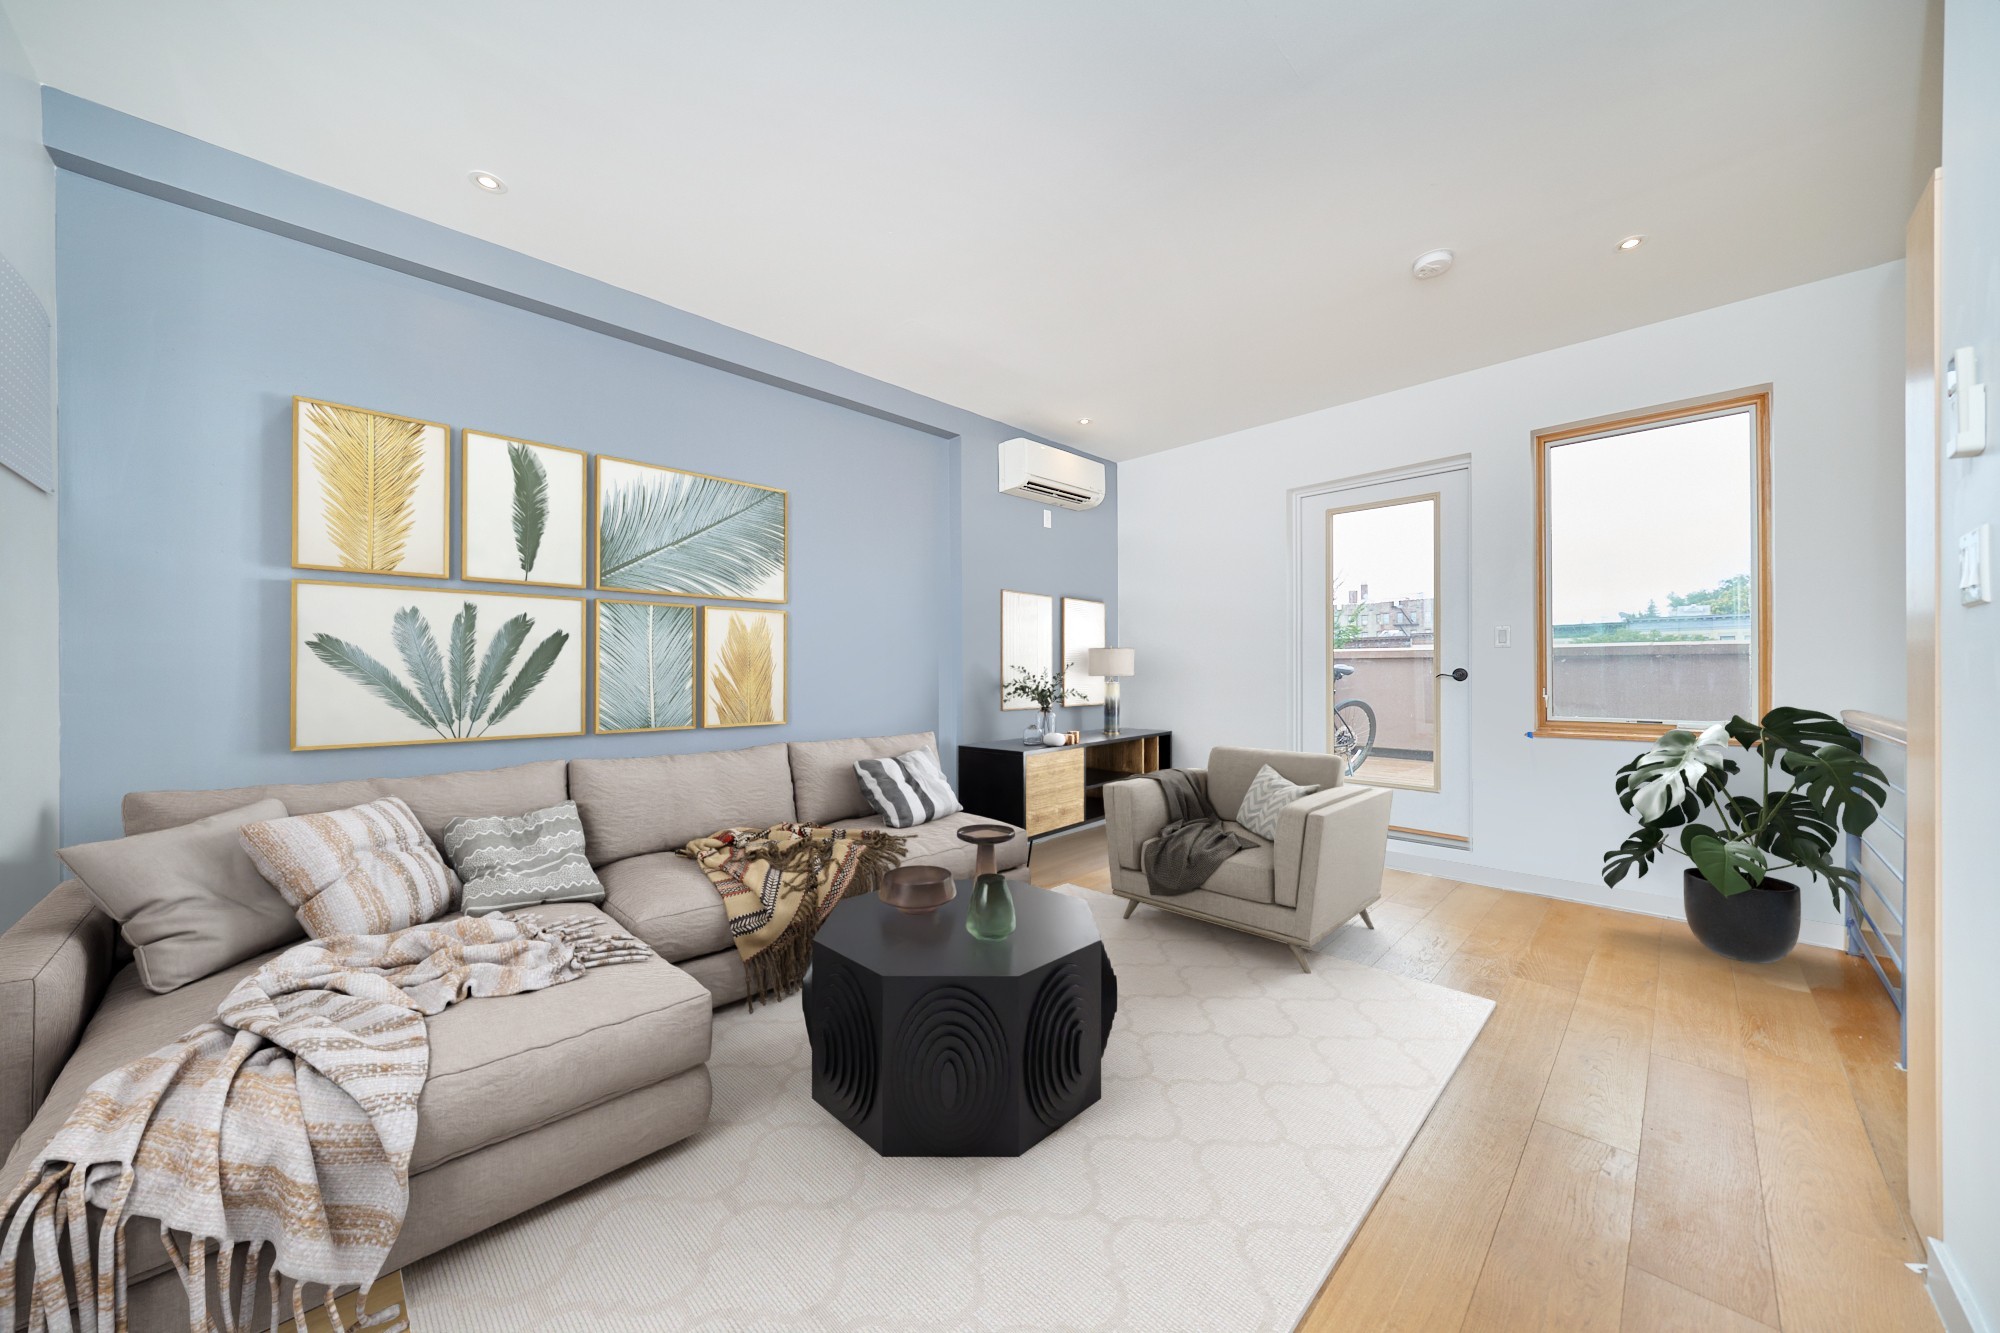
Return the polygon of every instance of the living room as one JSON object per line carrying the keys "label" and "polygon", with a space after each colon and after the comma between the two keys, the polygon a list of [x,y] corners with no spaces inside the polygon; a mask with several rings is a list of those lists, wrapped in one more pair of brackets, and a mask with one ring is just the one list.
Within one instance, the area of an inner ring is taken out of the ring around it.
{"label": "living room", "polygon": [[1989,0],[1767,7],[1127,5],[291,8],[0,0],[0,738],[0,1329],[103,1329],[1992,1329],[2000,1303],[2000,1166],[1987,1139],[2000,934],[1981,833],[1999,734],[1984,383],[2000,359],[2000,6]]}

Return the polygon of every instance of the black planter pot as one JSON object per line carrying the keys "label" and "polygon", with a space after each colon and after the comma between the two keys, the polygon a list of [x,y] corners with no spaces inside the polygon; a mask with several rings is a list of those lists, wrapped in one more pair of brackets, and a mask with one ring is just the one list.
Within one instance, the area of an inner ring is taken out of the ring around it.
{"label": "black planter pot", "polygon": [[1684,905],[1688,924],[1698,940],[1713,951],[1735,960],[1758,963],[1774,961],[1786,956],[1797,943],[1801,924],[1801,899],[1799,886],[1768,876],[1760,886],[1733,896],[1725,896],[1693,869],[1684,871]]}

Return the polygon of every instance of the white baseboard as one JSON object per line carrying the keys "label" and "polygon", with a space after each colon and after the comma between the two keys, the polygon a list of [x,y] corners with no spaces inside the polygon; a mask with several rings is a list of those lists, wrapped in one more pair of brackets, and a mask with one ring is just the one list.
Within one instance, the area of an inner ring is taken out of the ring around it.
{"label": "white baseboard", "polygon": [[[1686,916],[1679,897],[1632,888],[1609,889],[1604,886],[1477,865],[1458,860],[1420,854],[1392,841],[1386,863],[1395,868],[1465,882],[1683,922]],[[1800,942],[1840,950],[1845,948],[1844,931],[1839,923],[1807,920],[1801,924]]]}
{"label": "white baseboard", "polygon": [[1942,1241],[1926,1237],[1925,1244],[1927,1261],[1926,1286],[1947,1333],[1995,1333],[1993,1326],[1985,1317],[1975,1298],[1959,1272],[1948,1248]]}

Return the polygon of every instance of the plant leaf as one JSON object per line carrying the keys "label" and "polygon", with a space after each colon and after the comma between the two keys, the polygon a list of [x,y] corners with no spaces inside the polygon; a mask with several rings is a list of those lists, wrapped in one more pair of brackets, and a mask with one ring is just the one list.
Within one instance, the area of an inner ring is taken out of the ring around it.
{"label": "plant leaf", "polygon": [[760,724],[774,722],[775,665],[770,623],[761,616],[732,615],[725,636],[718,667],[711,675],[712,696],[717,712],[716,724],[726,726]]}
{"label": "plant leaf", "polygon": [[597,729],[619,731],[693,726],[694,678],[694,608],[601,600],[598,621]]}
{"label": "plant leaf", "polygon": [[450,646],[450,678],[451,712],[455,722],[462,723],[468,719],[471,701],[473,668],[477,649],[477,609],[475,604],[467,601],[453,623]]}
{"label": "plant leaf", "polygon": [[506,621],[486,648],[467,715],[469,719],[476,720],[484,716],[488,704],[504,679],[515,657],[532,628],[532,618],[524,613]]}
{"label": "plant leaf", "polygon": [[568,632],[559,630],[553,632],[533,649],[495,706],[486,724],[488,730],[520,707],[540,684],[568,641]]}
{"label": "plant leaf", "polygon": [[308,447],[319,476],[327,536],[338,552],[341,568],[392,573],[402,564],[415,516],[415,495],[424,467],[424,423],[310,401],[304,405]]}
{"label": "plant leaf", "polygon": [[439,721],[431,716],[420,699],[391,670],[358,646],[321,632],[308,642],[307,647],[319,660],[346,677],[359,683],[400,713],[426,727],[443,734]]}
{"label": "plant leaf", "polygon": [[599,579],[601,586],[739,599],[758,597],[768,579],[785,568],[786,499],[783,492],[687,473],[650,471],[612,488],[602,503],[599,522]]}
{"label": "plant leaf", "polygon": [[1659,827],[1643,827],[1628,836],[1617,850],[1604,854],[1601,875],[1607,887],[1614,887],[1630,872],[1636,870],[1637,877],[1643,878],[1659,854],[1665,838],[1665,832]]}
{"label": "plant leaf", "polygon": [[1850,745],[1825,745],[1817,749],[1789,748],[1780,756],[1779,767],[1798,780],[1797,788],[1827,820],[1856,835],[1865,831],[1874,821],[1887,795],[1887,776]]}
{"label": "plant leaf", "polygon": [[510,442],[508,448],[513,480],[513,505],[512,516],[518,556],[524,577],[531,574],[546,527],[549,510],[548,487],[546,469],[531,447],[518,442]]}
{"label": "plant leaf", "polygon": [[1711,833],[1696,832],[1683,839],[1683,847],[1705,879],[1727,897],[1748,891],[1765,877],[1767,864],[1763,851],[1750,842],[1723,839]]}
{"label": "plant leaf", "polygon": [[441,721],[452,719],[454,713],[440,650],[427,620],[415,605],[398,611],[393,620],[391,637],[431,715]]}

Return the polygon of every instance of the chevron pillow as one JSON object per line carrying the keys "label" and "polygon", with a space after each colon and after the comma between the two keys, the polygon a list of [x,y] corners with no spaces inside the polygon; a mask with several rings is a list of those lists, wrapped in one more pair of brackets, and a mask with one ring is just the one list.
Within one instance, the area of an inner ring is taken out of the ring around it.
{"label": "chevron pillow", "polygon": [[1273,842],[1277,837],[1279,813],[1286,806],[1297,800],[1322,790],[1318,785],[1303,786],[1290,782],[1267,764],[1261,767],[1249,785],[1236,821],[1255,835]]}
{"label": "chevron pillow", "polygon": [[872,758],[859,761],[854,766],[865,796],[889,828],[906,828],[930,822],[963,809],[929,749],[916,749],[891,758]]}

